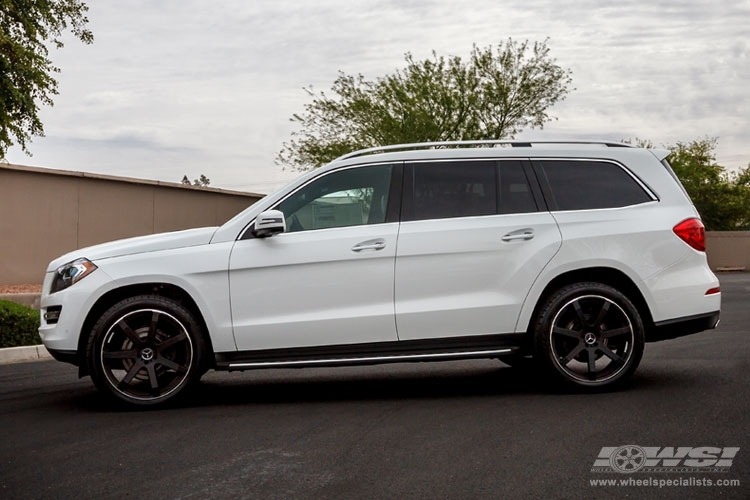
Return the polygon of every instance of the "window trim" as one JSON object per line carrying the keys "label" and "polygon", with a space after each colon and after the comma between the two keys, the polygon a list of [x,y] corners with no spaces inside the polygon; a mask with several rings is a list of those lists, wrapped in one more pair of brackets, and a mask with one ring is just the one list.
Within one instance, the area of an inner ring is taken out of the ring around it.
{"label": "window trim", "polygon": [[531,160],[527,158],[520,160],[522,164],[523,170],[530,187],[532,195],[536,204],[537,211],[533,213],[545,212],[550,212],[550,208],[548,204],[542,188],[542,183],[539,178]]}
{"label": "window trim", "polygon": [[498,205],[502,203],[502,199],[500,191],[500,183],[502,179],[501,170],[503,161],[518,161],[525,179],[529,187],[532,200],[536,209],[532,212],[523,212],[501,213],[498,208],[498,215],[520,215],[533,213],[548,212],[548,207],[540,189],[539,183],[534,172],[530,161],[526,158],[498,158],[496,166],[497,194]]}
{"label": "window trim", "polygon": [[[540,186],[548,208],[549,212],[565,212],[618,209],[640,205],[653,202],[658,202],[659,198],[648,185],[623,164],[613,159],[599,158],[543,157],[536,157],[529,159]],[[557,206],[557,202],[543,168],[542,163],[546,161],[583,162],[594,163],[608,163],[617,166],[633,179],[651,200],[640,203],[612,207],[569,209],[561,209]]]}

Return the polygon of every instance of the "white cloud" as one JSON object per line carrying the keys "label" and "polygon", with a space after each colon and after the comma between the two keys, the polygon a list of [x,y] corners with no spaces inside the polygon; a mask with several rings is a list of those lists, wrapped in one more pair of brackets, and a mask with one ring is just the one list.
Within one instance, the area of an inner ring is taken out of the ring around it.
{"label": "white cloud", "polygon": [[326,90],[341,70],[374,78],[402,66],[405,51],[421,59],[434,50],[441,54],[467,55],[473,43],[484,46],[508,39],[550,40],[551,53],[562,66],[572,68],[575,91],[550,111],[557,118],[541,131],[526,131],[522,137],[619,139],[638,136],[661,144],[707,136],[719,136],[719,161],[730,167],[744,167],[750,160],[750,98],[746,89],[750,78],[750,1],[672,1],[584,0],[573,2],[526,0],[452,2],[433,0],[354,2],[350,0],[292,1],[143,1],[90,3],[89,16],[96,40],[88,47],[69,37],[64,49],[50,53],[60,69],[60,93],[53,108],[42,109],[47,138],[36,138],[30,147],[35,156],[29,159],[14,147],[7,156],[10,162],[174,181],[205,174],[219,187],[267,192],[297,175],[274,166],[274,157],[292,130],[288,118],[307,102],[304,85]]}

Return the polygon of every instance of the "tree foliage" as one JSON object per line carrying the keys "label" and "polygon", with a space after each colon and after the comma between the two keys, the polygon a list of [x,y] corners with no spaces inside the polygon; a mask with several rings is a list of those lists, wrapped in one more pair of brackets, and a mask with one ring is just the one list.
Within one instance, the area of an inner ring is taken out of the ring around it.
{"label": "tree foliage", "polygon": [[208,187],[210,184],[210,179],[203,174],[201,174],[199,178],[192,181],[192,184],[187,175],[184,175],[181,181],[182,185],[191,185],[199,187]]}
{"label": "tree foliage", "polygon": [[686,143],[680,142],[668,147],[672,153],[668,158],[669,162],[696,206],[707,230],[731,230],[750,228],[750,165],[739,172],[730,172],[716,163],[715,154],[717,138],[703,138]]}
{"label": "tree foliage", "polygon": [[408,52],[405,56],[406,67],[374,80],[368,80],[362,75],[353,76],[341,72],[332,87],[330,95],[323,92],[315,93],[312,88],[304,89],[313,99],[301,114],[296,114],[290,119],[300,127],[277,155],[277,163],[298,170],[306,170],[317,167],[352,150],[391,144],[457,140],[475,140],[512,138],[526,127],[541,127],[552,118],[547,109],[566,97],[572,80],[570,71],[561,67],[550,57],[547,42],[517,43],[509,39],[504,43],[479,49],[475,44],[467,61],[457,56],[443,57],[433,52],[431,59],[417,61]]}
{"label": "tree foliage", "polygon": [[57,94],[57,80],[52,76],[60,71],[49,58],[48,44],[58,48],[64,47],[60,37],[69,29],[82,43],[93,43],[93,33],[86,28],[88,6],[80,0],[0,0],[0,158],[4,157],[9,147],[16,143],[28,154],[27,143],[34,136],[44,136],[43,125],[38,115],[40,105],[53,105],[52,96]]}

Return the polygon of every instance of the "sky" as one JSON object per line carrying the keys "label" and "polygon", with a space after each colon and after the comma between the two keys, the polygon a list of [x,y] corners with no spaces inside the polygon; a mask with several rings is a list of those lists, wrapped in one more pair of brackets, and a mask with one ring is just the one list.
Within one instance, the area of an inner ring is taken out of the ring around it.
{"label": "sky", "polygon": [[5,156],[9,163],[174,182],[206,174],[213,187],[270,194],[300,174],[276,165],[275,157],[296,126],[288,120],[311,100],[303,89],[328,90],[341,71],[374,79],[403,67],[406,51],[423,60],[433,53],[468,57],[473,44],[484,47],[508,40],[547,41],[551,58],[572,71],[573,88],[566,99],[549,109],[556,119],[540,129],[526,129],[516,139],[531,140],[599,139],[616,141],[637,137],[650,140],[657,146],[707,137],[718,137],[717,162],[730,169],[745,168],[750,162],[750,0],[367,0],[224,0],[217,2],[202,0],[89,1],[89,26],[96,40],[88,46],[67,35],[64,49],[49,51],[54,64],[61,68],[55,105],[40,110],[46,133],[29,144],[31,158],[14,145]]}

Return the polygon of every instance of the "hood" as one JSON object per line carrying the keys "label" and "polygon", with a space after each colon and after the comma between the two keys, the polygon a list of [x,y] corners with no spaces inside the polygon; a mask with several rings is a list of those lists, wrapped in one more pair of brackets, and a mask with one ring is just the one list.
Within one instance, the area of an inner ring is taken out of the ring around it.
{"label": "hood", "polygon": [[98,260],[126,255],[208,244],[218,227],[207,227],[173,232],[155,234],[113,241],[84,248],[68,253],[52,261],[49,265],[47,271],[54,271],[60,266],[79,258],[86,258],[94,262]]}

